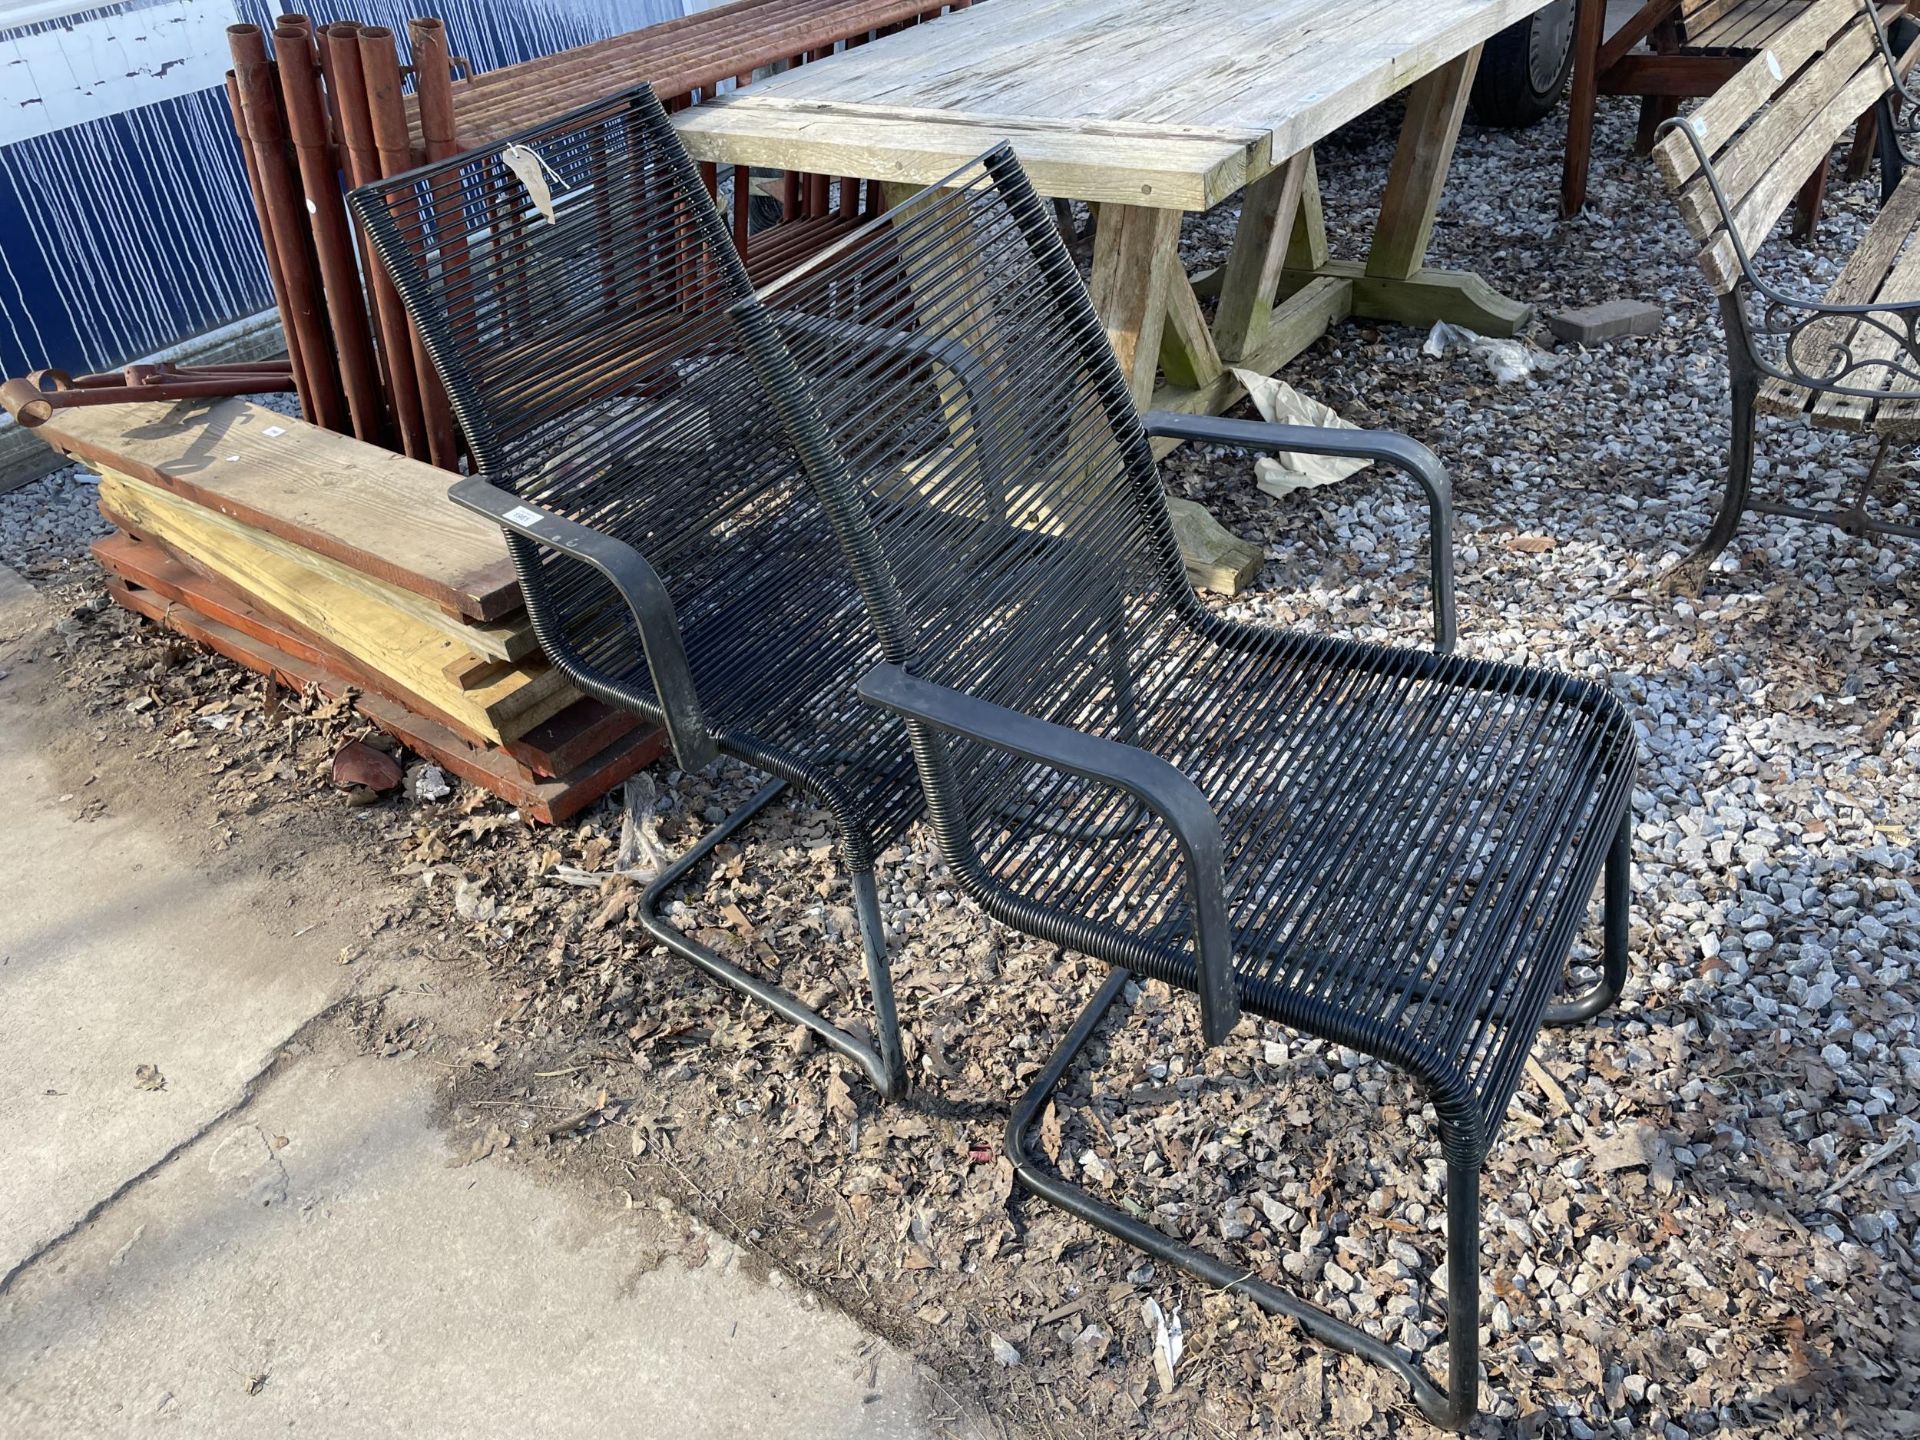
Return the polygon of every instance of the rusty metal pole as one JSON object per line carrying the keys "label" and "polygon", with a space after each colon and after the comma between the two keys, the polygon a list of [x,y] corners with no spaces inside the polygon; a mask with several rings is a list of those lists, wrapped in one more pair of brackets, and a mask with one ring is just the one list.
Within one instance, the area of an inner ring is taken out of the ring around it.
{"label": "rusty metal pole", "polygon": [[[424,416],[421,409],[406,312],[392,281],[361,233],[360,247],[377,325],[379,355],[385,379],[387,395],[402,449],[409,457],[426,458],[429,452]],[[328,25],[321,38],[330,55],[341,116],[343,161],[349,184],[356,187],[382,178],[374,141],[361,62],[359,26],[351,21]]]}
{"label": "rusty metal pole", "polygon": [[282,321],[298,351],[304,383],[303,406],[314,422],[334,431],[346,428],[346,407],[331,355],[331,339],[322,312],[315,263],[307,245],[304,209],[289,161],[279,90],[260,27],[238,24],[227,29],[242,113],[260,182],[260,192],[277,252],[286,295]]}
{"label": "rusty metal pole", "polygon": [[234,73],[230,70],[225,77],[225,89],[266,260],[271,289],[291,364],[296,392],[300,395],[303,418],[313,420],[301,366],[300,349],[286,320],[289,304],[278,252],[271,228],[271,222],[264,200],[254,151],[247,135],[238,86]]}
{"label": "rusty metal pole", "polygon": [[315,65],[321,70],[324,82],[322,92],[327,112],[327,143],[330,149],[339,144],[340,124],[334,85],[325,48],[321,42],[320,32],[311,18],[303,13],[289,12],[274,16],[274,27],[276,38],[280,29],[291,27],[301,29],[306,35],[312,52]]}
{"label": "rusty metal pole", "polygon": [[[360,54],[373,136],[383,178],[400,174],[415,166],[393,33],[388,27],[362,26],[359,35]],[[415,326],[408,325],[413,361],[427,434],[429,458],[437,467],[458,469],[458,449],[449,404]]]}
{"label": "rusty metal pole", "polygon": [[[445,23],[436,17],[419,17],[408,21],[420,129],[427,162],[449,159],[461,150],[456,137],[451,55]],[[459,172],[451,172],[435,183],[433,209],[441,272],[448,277],[465,275],[468,263],[463,186]],[[422,371],[441,395],[441,405],[448,412],[451,435],[451,414],[436,372]],[[446,468],[457,468],[457,459],[448,459]],[[452,442],[458,447],[461,438],[455,434]]]}
{"label": "rusty metal pole", "polygon": [[322,288],[353,432],[360,439],[382,444],[387,426],[371,347],[358,270],[327,134],[327,116],[318,87],[311,33],[303,27],[283,24],[275,30],[275,55],[289,129],[296,156]]}
{"label": "rusty metal pole", "polygon": [[408,31],[413,59],[421,134],[429,163],[457,154],[450,53],[444,22],[436,18],[425,17],[408,20]]}

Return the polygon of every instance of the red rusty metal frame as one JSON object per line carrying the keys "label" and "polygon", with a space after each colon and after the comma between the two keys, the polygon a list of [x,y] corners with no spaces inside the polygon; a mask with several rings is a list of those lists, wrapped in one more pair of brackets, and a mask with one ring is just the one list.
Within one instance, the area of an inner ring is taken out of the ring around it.
{"label": "red rusty metal frame", "polygon": [[202,398],[289,391],[296,387],[292,361],[263,361],[185,367],[168,363],[131,365],[119,372],[74,377],[56,369],[43,369],[0,384],[0,408],[27,429],[44,424],[57,409],[145,401]]}

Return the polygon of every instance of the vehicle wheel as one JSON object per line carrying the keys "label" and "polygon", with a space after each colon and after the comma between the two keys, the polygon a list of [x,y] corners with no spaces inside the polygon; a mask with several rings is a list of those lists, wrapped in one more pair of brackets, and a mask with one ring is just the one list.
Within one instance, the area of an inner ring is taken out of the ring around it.
{"label": "vehicle wheel", "polygon": [[1556,0],[1529,18],[1515,23],[1487,40],[1470,94],[1470,107],[1478,123],[1498,128],[1520,128],[1534,124],[1555,109],[1572,71],[1575,0]]}

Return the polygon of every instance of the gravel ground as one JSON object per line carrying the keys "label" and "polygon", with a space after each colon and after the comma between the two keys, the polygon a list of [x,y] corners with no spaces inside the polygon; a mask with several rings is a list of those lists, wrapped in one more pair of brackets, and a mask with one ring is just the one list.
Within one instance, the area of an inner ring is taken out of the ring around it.
{"label": "gravel ground", "polygon": [[[1705,530],[1726,441],[1724,344],[1683,234],[1618,104],[1602,109],[1590,218],[1554,223],[1561,126],[1463,136],[1433,257],[1545,305],[1648,298],[1669,316],[1661,334],[1578,352],[1525,383],[1496,384],[1471,356],[1423,357],[1418,332],[1349,322],[1288,369],[1286,379],[1358,422],[1403,428],[1436,448],[1455,473],[1462,651],[1574,670],[1610,687],[1635,715],[1646,757],[1635,801],[1634,976],[1622,1007],[1586,1028],[1546,1033],[1486,1169],[1483,1435],[1751,1436],[1920,1434],[1920,1268],[1909,1246],[1920,1203],[1915,863],[1920,787],[1911,545],[1751,516],[1702,600],[1660,599],[1648,583]],[[538,1166],[629,1205],[687,1206],[772,1266],[901,1341],[1012,1435],[1413,1435],[1427,1433],[1385,1378],[1018,1195],[996,1147],[1005,1112],[1100,979],[1098,966],[999,929],[953,893],[922,832],[885,858],[883,878],[917,1094],[883,1109],[844,1066],[633,938],[634,884],[608,872],[621,827],[613,801],[571,826],[532,832],[488,798],[459,786],[448,800],[339,811],[378,863],[419,879],[418,901],[394,913],[437,983],[493,986],[500,1021],[467,1052],[450,1118],[480,1155]],[[1433,1116],[1407,1084],[1357,1055],[1251,1024],[1203,1054],[1191,1004],[1148,984],[1041,1134],[1063,1171],[1442,1365],[1434,1302],[1443,1223]],[[77,688],[154,764],[202,767],[228,825],[268,823],[279,805],[342,805],[317,778],[335,742],[358,729],[339,708],[267,691],[117,615],[82,608],[63,627]],[[1178,454],[1167,480],[1267,550],[1270,564],[1230,614],[1420,644],[1425,507],[1394,478],[1365,473],[1331,490],[1270,500],[1239,456]],[[826,816],[800,807],[776,813],[680,903],[682,924],[827,1004],[858,991],[849,897],[830,867]],[[1336,248],[1353,252],[1391,148],[1391,112],[1356,123],[1320,154]],[[1761,485],[1799,497],[1837,491],[1871,458],[1859,440],[1773,425]],[[678,848],[721,815],[750,779],[725,767],[710,777],[660,772],[659,836]],[[1814,248],[1779,247],[1781,271],[1816,289],[1833,276],[1872,211],[1869,186],[1840,186]],[[1169,1386],[1157,1375],[1147,1301],[1180,1322],[1186,1342]],[[1222,255],[1229,213],[1189,223],[1189,261]]]}
{"label": "gravel ground", "polygon": [[77,465],[64,468],[0,497],[0,565],[40,580],[67,573],[92,539],[109,531],[97,510],[97,482],[91,471]]}

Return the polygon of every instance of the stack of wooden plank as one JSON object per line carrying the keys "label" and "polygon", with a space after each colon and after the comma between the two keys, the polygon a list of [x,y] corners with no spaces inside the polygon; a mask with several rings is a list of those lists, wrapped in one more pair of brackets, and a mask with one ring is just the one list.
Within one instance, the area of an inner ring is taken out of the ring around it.
{"label": "stack of wooden plank", "polygon": [[37,433],[100,475],[100,507],[117,532],[94,545],[114,600],[285,684],[352,698],[365,717],[416,751],[544,821],[565,820],[660,754],[660,736],[633,716],[582,696],[539,654],[498,529],[447,500],[445,471],[235,398],[207,403],[143,403],[62,410]]}

